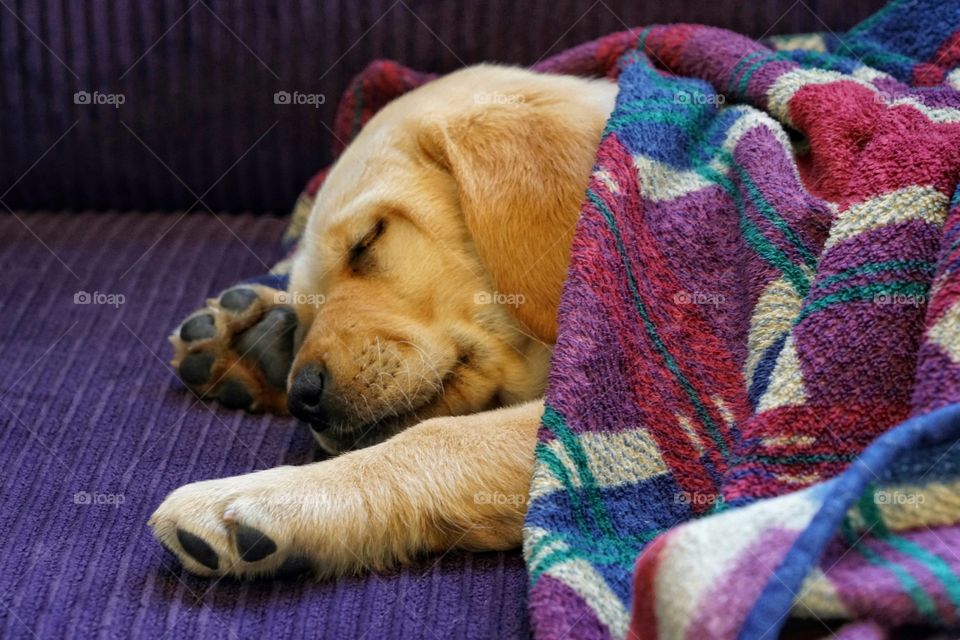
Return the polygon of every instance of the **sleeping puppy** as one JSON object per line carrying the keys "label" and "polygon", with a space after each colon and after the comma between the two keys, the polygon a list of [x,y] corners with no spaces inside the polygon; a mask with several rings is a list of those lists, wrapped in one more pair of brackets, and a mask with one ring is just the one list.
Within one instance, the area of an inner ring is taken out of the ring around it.
{"label": "sleeping puppy", "polygon": [[557,332],[556,314],[578,211],[604,125],[614,105],[616,86],[608,81],[539,74],[515,68],[480,66],[455,72],[402,96],[378,112],[337,161],[318,194],[293,265],[288,292],[246,285],[228,290],[185,321],[173,338],[179,375],[196,392],[234,408],[290,413],[310,425],[320,446],[335,457],[324,461],[185,485],[170,494],[149,520],[155,535],[192,572],[203,575],[265,576],[310,570],[323,577],[388,566],[445,549],[498,550],[519,546],[550,354]]}

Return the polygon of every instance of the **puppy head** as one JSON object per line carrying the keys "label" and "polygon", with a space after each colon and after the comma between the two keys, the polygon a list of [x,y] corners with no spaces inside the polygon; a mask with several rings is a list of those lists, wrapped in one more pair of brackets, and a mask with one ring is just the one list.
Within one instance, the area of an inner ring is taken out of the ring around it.
{"label": "puppy head", "polygon": [[[289,379],[288,403],[292,413],[311,424],[320,445],[332,453],[374,444],[419,421],[435,416],[467,414],[539,396],[544,388],[570,238],[600,130],[614,98],[609,90],[596,105],[573,98],[587,81],[541,76],[514,69],[484,67],[467,69],[427,85],[391,103],[370,122],[334,166],[318,196],[291,273],[290,298],[305,330]],[[493,102],[476,99],[478,82],[486,91],[520,97]]]}

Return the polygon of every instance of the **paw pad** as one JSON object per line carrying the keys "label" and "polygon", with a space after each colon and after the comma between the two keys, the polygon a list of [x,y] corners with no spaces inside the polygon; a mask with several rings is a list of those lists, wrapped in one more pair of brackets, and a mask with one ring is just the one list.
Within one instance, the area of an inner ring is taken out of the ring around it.
{"label": "paw pad", "polygon": [[189,342],[214,337],[216,334],[216,328],[212,314],[206,313],[191,318],[182,325],[180,332],[180,337],[182,341]]}
{"label": "paw pad", "polygon": [[244,561],[251,562],[259,561],[274,553],[277,549],[276,543],[264,533],[253,527],[241,524],[237,528],[235,534],[237,546],[240,556]]}
{"label": "paw pad", "polygon": [[250,288],[244,287],[235,287],[224,292],[219,299],[220,307],[234,311],[241,311],[247,309],[258,297],[257,292]]}
{"label": "paw pad", "polygon": [[230,409],[245,409],[249,408],[253,401],[253,397],[240,381],[231,379],[224,382],[220,387],[217,396],[221,403],[226,407]]}
{"label": "paw pad", "polygon": [[176,532],[177,539],[185,552],[191,556],[194,560],[212,570],[217,570],[219,566],[219,559],[216,553],[210,545],[201,538],[182,529],[178,528]]}
{"label": "paw pad", "polygon": [[214,356],[210,353],[193,353],[184,358],[179,367],[179,376],[187,383],[193,385],[198,385],[206,383],[209,380],[212,367],[214,363]]}
{"label": "paw pad", "polygon": [[278,307],[269,311],[260,322],[242,335],[237,342],[237,350],[241,353],[257,362],[267,381],[275,387],[284,389],[294,355],[294,332],[297,326],[297,318],[295,313],[290,307]]}

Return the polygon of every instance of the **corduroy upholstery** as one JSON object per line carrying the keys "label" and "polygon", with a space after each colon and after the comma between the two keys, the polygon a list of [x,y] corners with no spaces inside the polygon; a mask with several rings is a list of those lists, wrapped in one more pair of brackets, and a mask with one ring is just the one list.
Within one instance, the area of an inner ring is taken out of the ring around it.
{"label": "corduroy upholstery", "polygon": [[[802,31],[845,30],[883,4],[882,0],[825,1],[759,0],[748,2],[701,0],[685,2],[555,0],[534,2],[507,0],[350,0],[258,2],[254,0],[164,0],[134,2],[99,0],[6,0],[0,11],[0,195],[62,135],[60,142],[2,199],[13,209],[174,210],[192,206],[203,212],[198,196],[214,211],[288,211],[306,180],[329,161],[332,138],[329,129],[338,100],[351,78],[375,58],[389,58],[421,71],[446,72],[467,64],[489,61],[528,65],[579,43],[629,27],[656,23],[694,22],[725,27],[754,37]],[[320,108],[274,104],[274,92],[322,93],[327,101]],[[73,104],[76,91],[123,94],[125,101],[119,108]]]}
{"label": "corduroy upholstery", "polygon": [[[227,286],[278,257],[278,240],[285,222],[269,216],[187,216],[156,244],[158,232],[174,220],[165,214],[34,213],[19,216],[29,229],[11,215],[0,217],[0,278],[2,366],[0,370],[0,526],[0,638],[257,638],[300,637],[349,638],[467,637],[522,637],[527,634],[525,569],[519,554],[450,554],[386,575],[371,575],[325,583],[218,582],[192,577],[151,537],[145,521],[167,492],[186,482],[313,460],[313,441],[307,429],[288,418],[251,415],[201,403],[179,386],[165,362],[169,357],[166,335],[207,293]],[[90,304],[74,304],[80,292],[89,294]],[[232,234],[245,238],[247,249]]]}

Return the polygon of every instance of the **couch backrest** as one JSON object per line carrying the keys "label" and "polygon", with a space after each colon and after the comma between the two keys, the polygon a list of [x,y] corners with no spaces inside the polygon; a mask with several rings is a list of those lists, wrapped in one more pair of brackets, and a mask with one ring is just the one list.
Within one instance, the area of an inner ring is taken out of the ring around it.
{"label": "couch backrest", "polygon": [[[340,95],[353,75],[375,58],[391,58],[417,69],[442,72],[485,60],[527,65],[572,45],[630,26],[669,22],[700,22],[733,29],[757,37],[789,32],[827,30],[841,33],[884,3],[880,0],[821,1],[815,0],[705,0],[669,3],[658,0],[368,0],[283,0],[268,3],[249,0],[6,0],[0,12],[0,200],[12,209],[98,209],[253,211],[287,212],[306,180],[329,160],[331,118]],[[283,104],[284,90],[296,104]]]}

